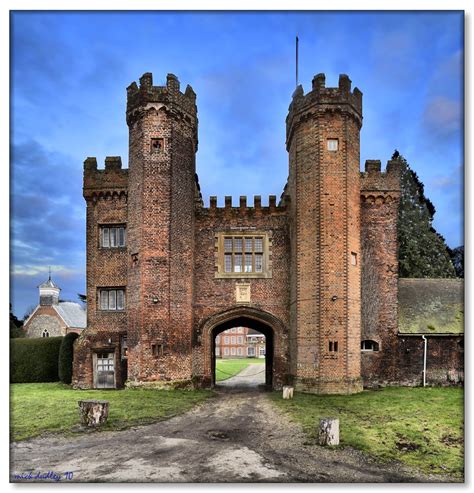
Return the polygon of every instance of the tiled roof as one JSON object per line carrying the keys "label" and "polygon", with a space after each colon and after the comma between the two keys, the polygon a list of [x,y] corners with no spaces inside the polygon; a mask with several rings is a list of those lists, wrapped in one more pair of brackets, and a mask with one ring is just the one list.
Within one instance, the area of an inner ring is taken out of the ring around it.
{"label": "tiled roof", "polygon": [[399,307],[399,334],[464,334],[464,305],[463,301],[464,291],[464,283],[462,279],[405,279],[399,279],[398,303]]}
{"label": "tiled roof", "polygon": [[86,328],[87,321],[86,312],[79,303],[72,302],[61,302],[57,305],[53,305],[53,306],[61,317],[64,320],[68,327],[75,328]]}

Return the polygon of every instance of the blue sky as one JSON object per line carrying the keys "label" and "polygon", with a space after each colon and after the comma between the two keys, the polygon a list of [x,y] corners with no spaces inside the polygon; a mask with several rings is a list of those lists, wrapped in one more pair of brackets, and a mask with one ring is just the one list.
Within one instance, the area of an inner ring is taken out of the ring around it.
{"label": "blue sky", "polygon": [[280,195],[289,172],[285,143],[285,119],[294,87],[295,34],[300,35],[300,80],[306,92],[310,90],[313,75],[326,72],[326,86],[336,86],[339,73],[346,73],[364,95],[364,122],[361,134],[361,165],[367,159],[381,159],[384,164],[398,148],[424,183],[426,194],[437,208],[434,225],[452,248],[463,243],[463,17],[461,13],[303,12],[222,13],[204,12],[13,12],[11,19],[11,298],[15,314],[21,317],[27,308],[38,303],[37,285],[47,277],[49,265],[65,299],[77,300],[77,293],[85,293],[85,203],[82,197],[82,162],[88,156],[96,156],[101,164],[107,155],[121,155],[126,167],[128,160],[128,132],[125,120],[126,87],[148,70],[154,74],[154,84],[164,84],[167,72],[177,74],[183,87],[190,83],[197,94],[199,125],[199,150],[197,154],[197,170],[206,205],[209,195],[217,195],[221,205],[225,195],[232,195],[236,205],[239,195],[261,195],[265,204],[269,194]]}

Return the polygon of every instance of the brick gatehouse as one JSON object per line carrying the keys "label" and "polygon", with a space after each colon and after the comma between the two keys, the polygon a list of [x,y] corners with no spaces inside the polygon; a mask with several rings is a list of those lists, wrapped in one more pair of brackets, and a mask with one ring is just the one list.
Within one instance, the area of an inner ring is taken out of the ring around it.
{"label": "brick gatehouse", "polygon": [[[237,203],[227,196],[224,207],[218,207],[214,196],[207,207],[203,202],[195,168],[198,134],[196,96],[189,84],[182,93],[178,79],[169,73],[165,86],[154,86],[150,72],[128,86],[126,118],[129,129],[129,169],[122,169],[120,157],[106,157],[104,169],[98,169],[96,158],[87,158],[84,165],[84,196],[87,206],[87,328],[76,342],[73,385],[82,388],[188,382],[201,386],[213,385],[215,357],[215,335],[231,327],[246,326],[264,333],[267,343],[267,383],[276,389],[289,382],[302,391],[318,393],[352,393],[361,391],[364,378],[389,379],[397,356],[392,344],[397,334],[397,211],[399,196],[399,162],[390,160],[382,173],[380,161],[366,161],[365,172],[360,172],[359,135],[362,124],[362,93],[342,74],[337,88],[326,88],[324,74],[314,76],[311,92],[305,95],[300,85],[294,93],[286,122],[286,144],[289,156],[289,179],[278,202],[273,195],[264,207],[260,196],[255,196],[251,207],[243,195]],[[371,375],[361,375],[361,331],[366,325],[378,350],[365,370]]]}

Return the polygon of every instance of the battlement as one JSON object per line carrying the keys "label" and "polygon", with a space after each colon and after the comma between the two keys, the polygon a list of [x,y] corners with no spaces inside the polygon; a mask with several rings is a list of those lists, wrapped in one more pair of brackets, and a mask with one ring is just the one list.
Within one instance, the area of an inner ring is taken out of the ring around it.
{"label": "battlement", "polygon": [[348,114],[354,118],[360,127],[362,126],[362,92],[356,87],[351,91],[352,82],[346,74],[341,74],[339,77],[338,87],[326,87],[326,75],[321,73],[314,76],[312,83],[312,90],[305,95],[301,84],[297,87],[293,94],[286,121],[287,125],[287,139],[290,134],[293,124],[299,116],[305,116],[309,112],[338,112]]}
{"label": "battlement", "polygon": [[381,169],[381,160],[366,160],[365,165],[365,171],[360,173],[361,179],[361,196],[367,196],[372,195],[375,193],[385,193],[398,194],[400,191],[400,182],[401,162],[397,160],[388,160],[385,173]]}
{"label": "battlement", "polygon": [[247,196],[239,196],[239,205],[235,207],[233,205],[233,200],[232,196],[225,196],[224,201],[225,199],[224,207],[217,207],[217,196],[211,196],[209,206],[208,208],[202,207],[202,212],[206,212],[212,214],[243,215],[266,214],[284,212],[286,212],[286,206],[280,203],[277,206],[276,195],[269,195],[269,206],[262,206],[261,195],[254,195],[254,203],[253,207],[247,205]]}
{"label": "battlement", "polygon": [[98,169],[96,157],[88,157],[84,162],[83,195],[85,199],[100,195],[118,193],[127,193],[128,183],[128,169],[122,169],[122,162],[120,156],[109,156],[105,158],[105,169]]}
{"label": "battlement", "polygon": [[166,86],[154,86],[152,73],[147,72],[140,77],[139,84],[132,82],[127,88],[127,125],[133,123],[138,115],[140,110],[157,103],[165,107],[170,111],[178,111],[185,114],[190,123],[197,124],[197,119],[196,94],[190,85],[187,85],[184,93],[180,91],[180,83],[177,77],[173,74],[167,74]]}

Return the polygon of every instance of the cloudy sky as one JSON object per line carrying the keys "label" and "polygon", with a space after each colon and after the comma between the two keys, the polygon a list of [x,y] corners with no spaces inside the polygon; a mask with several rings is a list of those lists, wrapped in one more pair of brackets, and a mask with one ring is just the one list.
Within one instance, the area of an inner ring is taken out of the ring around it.
{"label": "cloudy sky", "polygon": [[367,159],[389,160],[395,148],[403,154],[425,184],[426,193],[436,206],[435,227],[453,248],[463,243],[462,179],[463,167],[463,20],[462,13],[281,13],[49,12],[16,12],[12,13],[11,64],[11,292],[15,315],[22,316],[27,308],[37,303],[37,285],[47,278],[49,265],[65,299],[77,300],[77,293],[85,293],[85,203],[82,197],[82,163],[86,156],[96,156],[100,164],[107,155],[121,155],[126,166],[128,161],[125,88],[145,72],[153,72],[155,84],[164,84],[167,72],[177,74],[184,88],[189,82],[196,92],[199,115],[199,150],[197,156],[197,170],[206,204],[210,195],[217,195],[222,205],[224,195],[233,195],[235,205],[239,196],[261,194],[265,204],[268,194],[281,194],[288,172],[284,122],[294,85],[295,33],[300,37],[300,81],[307,93],[314,73],[325,72],[327,86],[337,86],[338,73],[347,73],[364,95],[364,123],[361,134],[361,164]]}

